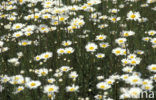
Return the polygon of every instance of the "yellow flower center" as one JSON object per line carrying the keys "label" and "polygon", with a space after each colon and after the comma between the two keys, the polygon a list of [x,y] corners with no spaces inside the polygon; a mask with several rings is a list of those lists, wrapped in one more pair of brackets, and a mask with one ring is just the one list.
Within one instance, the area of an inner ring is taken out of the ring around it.
{"label": "yellow flower center", "polygon": [[64,53],[64,50],[60,50],[60,53]]}
{"label": "yellow flower center", "polygon": [[101,86],[99,87],[103,89],[106,87],[103,85]]}
{"label": "yellow flower center", "polygon": [[50,56],[47,54],[43,57],[48,58]]}
{"label": "yellow flower center", "polygon": [[62,17],[58,20],[63,21],[64,21],[64,19],[66,18]]}
{"label": "yellow flower center", "polygon": [[94,50],[94,47],[89,47],[90,50]]}
{"label": "yellow flower center", "polygon": [[156,67],[152,67],[152,70],[156,70]]}
{"label": "yellow flower center", "polygon": [[45,72],[40,73],[44,76],[45,74],[46,76],[46,72]]}
{"label": "yellow flower center", "polygon": [[127,79],[128,77],[129,76],[124,76],[124,79]]}
{"label": "yellow flower center", "polygon": [[151,88],[149,86],[145,86],[145,89],[148,90]]}
{"label": "yellow flower center", "polygon": [[47,17],[49,16],[44,16],[45,19],[49,18]]}
{"label": "yellow flower center", "polygon": [[14,28],[18,29],[20,28],[20,27],[19,25]]}
{"label": "yellow flower center", "polygon": [[129,34],[127,33],[125,33],[124,36],[129,36]]}
{"label": "yellow flower center", "polygon": [[36,60],[39,60],[40,58],[41,57],[36,57]]}
{"label": "yellow flower center", "polygon": [[133,81],[134,83],[139,81],[137,80],[139,79],[134,79]]}
{"label": "yellow flower center", "polygon": [[137,95],[137,92],[132,92],[133,95]]}
{"label": "yellow flower center", "polygon": [[102,58],[102,55],[98,55],[99,58]]}
{"label": "yellow flower center", "polygon": [[24,2],[22,1],[24,0],[19,0],[20,3]]}
{"label": "yellow flower center", "polygon": [[49,88],[48,91],[50,92],[54,91],[54,88]]}
{"label": "yellow flower center", "polygon": [[116,21],[116,18],[112,18],[112,21]]}
{"label": "yellow flower center", "polygon": [[151,32],[150,35],[154,35],[154,32]]}
{"label": "yellow flower center", "polygon": [[100,40],[104,39],[102,38],[104,37],[99,37]]}
{"label": "yellow flower center", "polygon": [[136,64],[136,61],[131,61],[132,64]]}
{"label": "yellow flower center", "polygon": [[70,52],[72,51],[67,51],[68,54],[72,53]]}
{"label": "yellow flower center", "polygon": [[127,64],[129,62],[126,61],[123,63]]}
{"label": "yellow flower center", "polygon": [[106,47],[106,44],[103,44],[102,47]]}
{"label": "yellow flower center", "polygon": [[133,19],[137,16],[133,14],[132,16],[131,14],[131,18],[133,18]]}
{"label": "yellow flower center", "polygon": [[18,88],[18,92],[19,91],[23,90],[23,88]]}
{"label": "yellow flower center", "polygon": [[108,84],[112,84],[112,81],[108,81]]}
{"label": "yellow flower center", "polygon": [[50,94],[47,96],[50,98],[52,98],[52,95]]}
{"label": "yellow flower center", "polygon": [[37,19],[40,17],[37,15],[35,15],[34,18]]}
{"label": "yellow flower center", "polygon": [[98,96],[99,99],[103,99],[102,98],[101,94],[100,96]]}
{"label": "yellow flower center", "polygon": [[76,89],[74,88],[70,88],[69,91],[74,91]]}
{"label": "yellow flower center", "polygon": [[148,84],[146,83],[148,82],[143,82],[144,85]]}
{"label": "yellow flower center", "polygon": [[24,46],[28,44],[27,42],[23,42],[22,45],[24,45]]}
{"label": "yellow flower center", "polygon": [[63,71],[67,71],[67,68],[63,68]]}
{"label": "yellow flower center", "polygon": [[118,54],[121,52],[118,50],[115,52]]}
{"label": "yellow flower center", "polygon": [[19,37],[20,35],[21,34],[16,34],[16,37]]}
{"label": "yellow flower center", "polygon": [[88,7],[84,6],[81,8],[85,9]]}
{"label": "yellow flower center", "polygon": [[46,27],[42,27],[41,30],[44,30],[45,28]]}
{"label": "yellow flower center", "polygon": [[35,86],[37,84],[35,83],[31,83],[31,86]]}

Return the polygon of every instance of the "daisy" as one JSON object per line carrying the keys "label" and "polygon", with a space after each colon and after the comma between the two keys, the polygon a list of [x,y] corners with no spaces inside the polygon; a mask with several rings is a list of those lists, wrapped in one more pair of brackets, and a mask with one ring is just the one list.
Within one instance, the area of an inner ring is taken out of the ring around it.
{"label": "daisy", "polygon": [[42,17],[42,19],[47,19],[51,18],[51,15],[49,14],[43,14]]}
{"label": "daisy", "polygon": [[152,38],[149,37],[143,37],[142,40],[147,42]]}
{"label": "daisy", "polygon": [[153,36],[156,34],[156,31],[154,30],[150,30],[149,32],[148,30],[148,35]]}
{"label": "daisy", "polygon": [[97,35],[95,40],[100,40],[101,41],[106,39],[106,35]]}
{"label": "daisy", "polygon": [[18,30],[25,26],[25,25],[21,23],[17,23],[13,25],[12,28],[14,30]]}
{"label": "daisy", "polygon": [[37,61],[41,60],[43,58],[39,55],[38,54],[35,58],[34,56],[34,60]]}
{"label": "daisy", "polygon": [[26,87],[31,88],[29,89],[34,89],[40,86],[41,84],[41,82],[39,81],[30,81],[26,83]]}
{"label": "daisy", "polygon": [[69,75],[69,78],[75,79],[79,76],[78,75],[76,71],[72,71]]}
{"label": "daisy", "polygon": [[147,69],[152,72],[156,72],[156,64],[152,64],[148,66]]}
{"label": "daisy", "polygon": [[34,14],[31,16],[30,17],[30,18],[33,17],[31,18],[36,20],[40,18],[41,14],[40,13],[36,13]]}
{"label": "daisy", "polygon": [[29,36],[33,34],[33,32],[31,31],[26,31],[28,32],[24,32],[25,37],[26,36]]}
{"label": "daisy", "polygon": [[17,58],[12,58],[8,59],[9,64],[10,63],[14,63],[18,62],[19,59]]}
{"label": "daisy", "polygon": [[113,17],[113,16],[108,19],[113,22],[114,23],[115,23],[121,19],[120,17]]}
{"label": "daisy", "polygon": [[14,92],[16,94],[24,90],[24,87],[23,86],[19,86],[15,89],[17,90]]}
{"label": "daisy", "polygon": [[106,79],[105,82],[110,85],[111,85],[116,81],[113,79]]}
{"label": "daisy", "polygon": [[103,42],[99,44],[101,48],[107,48],[109,45],[109,43],[105,43]]}
{"label": "daisy", "polygon": [[64,72],[68,72],[70,69],[70,67],[68,66],[63,66],[59,69]]}
{"label": "daisy", "polygon": [[103,95],[96,95],[93,97],[97,100],[102,100],[103,99]]}
{"label": "daisy", "polygon": [[67,92],[74,92],[78,91],[79,87],[80,86],[75,86],[74,84],[71,86],[67,86],[66,89]]}
{"label": "daisy", "polygon": [[150,91],[154,88],[152,84],[147,84],[149,85],[143,85],[142,88],[143,90]]}
{"label": "daisy", "polygon": [[39,77],[48,75],[48,69],[44,68],[41,68],[41,70],[40,68],[36,74],[38,74]]}
{"label": "daisy", "polygon": [[142,81],[142,85],[146,85],[154,83],[153,82],[153,81],[149,79],[145,79]]}
{"label": "daisy", "polygon": [[7,83],[10,79],[11,78],[6,75],[2,75],[4,76],[0,77],[0,82],[3,83]]}
{"label": "daisy", "polygon": [[31,32],[35,30],[36,26],[34,25],[29,25],[25,27],[22,31],[29,32]]}
{"label": "daisy", "polygon": [[118,13],[119,11],[119,9],[114,9],[116,8],[112,9],[108,9],[110,10],[107,12],[112,13]]}
{"label": "daisy", "polygon": [[131,31],[122,31],[121,36],[127,37],[130,36],[135,35],[135,32]]}
{"label": "daisy", "polygon": [[64,54],[65,53],[65,49],[61,48],[59,49],[57,49],[58,56],[59,55]]}
{"label": "daisy", "polygon": [[104,76],[97,76],[97,79],[100,80],[104,79]]}
{"label": "daisy", "polygon": [[24,40],[20,41],[18,44],[21,46],[31,45],[32,41]]}
{"label": "daisy", "polygon": [[65,52],[66,54],[70,54],[74,52],[74,49],[71,47],[67,47],[66,49],[65,47]]}
{"label": "daisy", "polygon": [[39,31],[42,33],[47,33],[51,30],[50,29],[47,25],[41,24],[39,27]]}
{"label": "daisy", "polygon": [[127,15],[127,19],[129,20],[133,20],[136,21],[140,19],[140,17],[141,17],[139,12],[137,12],[129,11]]}
{"label": "daisy", "polygon": [[65,41],[63,41],[62,44],[64,46],[68,46],[72,44],[73,43],[69,40]]}
{"label": "daisy", "polygon": [[96,86],[98,89],[105,90],[110,89],[108,88],[112,87],[105,82],[101,82],[96,85]]}
{"label": "daisy", "polygon": [[140,85],[142,82],[141,78],[135,75],[129,77],[127,82],[128,82],[132,85]]}
{"label": "daisy", "polygon": [[14,33],[13,33],[12,37],[18,38],[19,37],[23,36],[23,32],[19,31]]}
{"label": "daisy", "polygon": [[156,0],[147,0],[147,2],[148,4],[156,2]]}
{"label": "daisy", "polygon": [[123,49],[122,49],[118,47],[118,48],[113,49],[112,52],[113,53],[117,56],[124,54],[123,53]]}
{"label": "daisy", "polygon": [[0,41],[0,47],[3,47],[4,43],[3,41]]}
{"label": "daisy", "polygon": [[96,57],[99,58],[104,58],[105,56],[105,54],[101,53],[96,54]]}
{"label": "daisy", "polygon": [[41,58],[46,59],[53,57],[52,56],[52,52],[46,52],[42,54],[41,53]]}
{"label": "daisy", "polygon": [[127,66],[123,68],[122,71],[125,72],[131,73],[132,72],[134,67]]}
{"label": "daisy", "polygon": [[99,20],[100,19],[104,20],[108,18],[108,16],[104,15],[103,16],[99,16]]}
{"label": "daisy", "polygon": [[144,54],[144,51],[140,50],[137,50],[134,52],[140,55]]}
{"label": "daisy", "polygon": [[51,84],[55,82],[56,80],[54,78],[51,78],[47,79],[48,83],[52,83]]}
{"label": "daisy", "polygon": [[120,78],[123,80],[127,83],[130,83],[127,81],[129,77],[129,74],[123,74],[123,76],[122,74]]}
{"label": "daisy", "polygon": [[125,58],[126,59],[122,59],[121,61],[124,66],[130,63],[130,60]]}
{"label": "daisy", "polygon": [[44,86],[44,93],[51,93],[58,92],[59,88],[58,86],[54,85],[48,85]]}
{"label": "daisy", "polygon": [[143,90],[137,87],[132,87],[134,88],[129,88],[131,89],[127,92],[130,94],[131,98],[140,98],[140,94],[142,91]]}
{"label": "daisy", "polygon": [[129,54],[127,57],[130,59],[136,58],[136,54]]}
{"label": "daisy", "polygon": [[130,60],[130,64],[134,66],[138,65],[139,63],[140,65],[141,59],[142,58],[134,58]]}
{"label": "daisy", "polygon": [[63,22],[64,21],[68,19],[68,16],[60,16],[59,19],[59,21]]}
{"label": "daisy", "polygon": [[126,38],[119,38],[115,40],[116,43],[120,45],[125,43],[127,40]]}
{"label": "daisy", "polygon": [[87,51],[88,52],[92,52],[96,51],[96,50],[98,47],[95,43],[91,42],[89,42],[85,47]]}
{"label": "daisy", "polygon": [[152,38],[150,42],[154,45],[156,45],[156,38]]}
{"label": "daisy", "polygon": [[6,18],[10,21],[12,21],[16,20],[16,17],[15,16],[9,16]]}

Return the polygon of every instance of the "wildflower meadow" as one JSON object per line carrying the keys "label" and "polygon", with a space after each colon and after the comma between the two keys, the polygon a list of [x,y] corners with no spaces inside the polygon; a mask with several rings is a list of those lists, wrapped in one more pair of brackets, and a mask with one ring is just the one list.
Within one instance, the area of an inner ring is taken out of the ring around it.
{"label": "wildflower meadow", "polygon": [[0,0],[0,100],[156,100],[156,0]]}

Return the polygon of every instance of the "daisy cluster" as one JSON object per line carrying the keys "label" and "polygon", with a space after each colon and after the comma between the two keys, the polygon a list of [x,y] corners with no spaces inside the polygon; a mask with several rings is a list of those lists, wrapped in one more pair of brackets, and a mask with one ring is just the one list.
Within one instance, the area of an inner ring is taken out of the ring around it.
{"label": "daisy cluster", "polygon": [[31,99],[36,100],[107,100],[130,99],[142,99],[139,95],[145,91],[151,92],[156,90],[156,44],[156,23],[155,19],[156,13],[156,0],[2,0],[0,3],[0,77],[0,99],[7,100],[22,100],[20,99],[29,100]]}

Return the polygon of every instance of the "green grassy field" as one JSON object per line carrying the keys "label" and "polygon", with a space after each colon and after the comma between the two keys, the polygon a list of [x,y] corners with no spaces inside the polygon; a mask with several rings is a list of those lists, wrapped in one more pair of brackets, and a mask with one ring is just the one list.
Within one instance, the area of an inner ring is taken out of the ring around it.
{"label": "green grassy field", "polygon": [[[152,98],[153,100],[156,92],[156,19],[156,0],[33,0],[35,1],[27,0],[1,0],[0,3],[0,100],[117,100],[121,99],[128,100],[146,100]],[[147,95],[142,97],[141,93],[148,91]]]}

